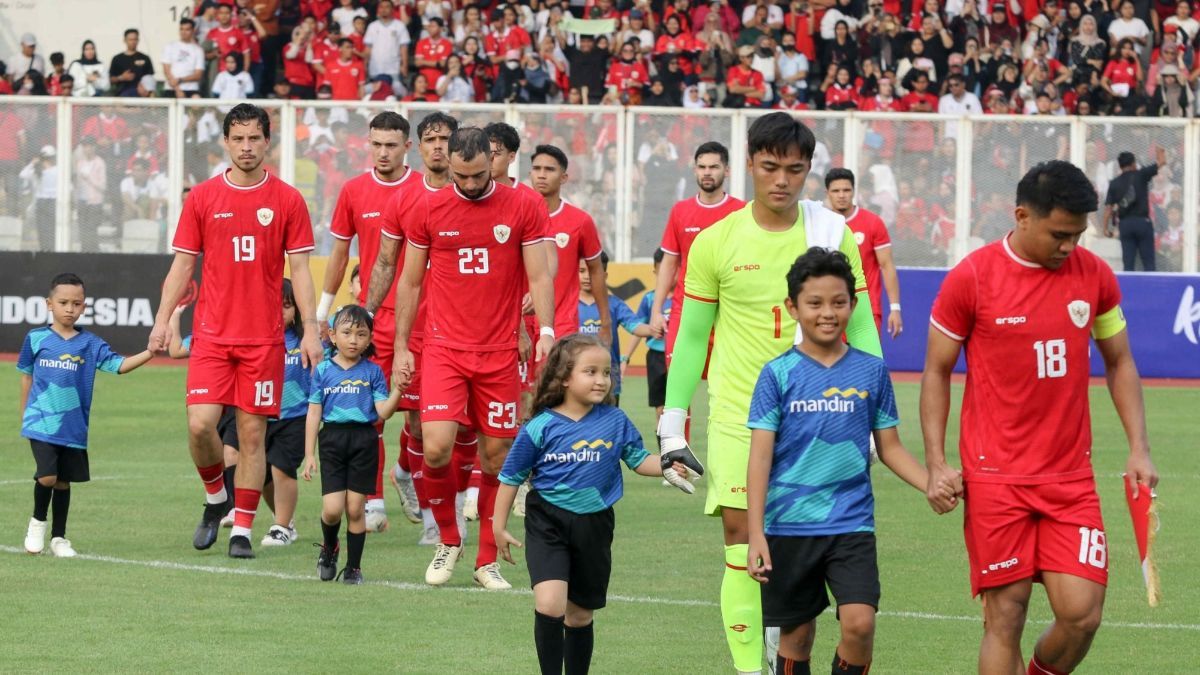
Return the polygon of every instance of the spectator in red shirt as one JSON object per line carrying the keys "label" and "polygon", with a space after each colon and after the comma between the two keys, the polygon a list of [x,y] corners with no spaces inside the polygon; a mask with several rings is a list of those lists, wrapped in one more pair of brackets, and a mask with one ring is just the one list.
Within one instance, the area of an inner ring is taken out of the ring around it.
{"label": "spectator in red shirt", "polygon": [[696,43],[690,32],[684,31],[678,13],[665,20],[665,32],[659,36],[654,47],[654,54],[658,63],[665,63],[665,55],[672,55],[678,56],[682,71],[687,75],[691,75],[693,71],[693,58],[697,49]]}
{"label": "spectator in red shirt", "polygon": [[250,66],[248,72],[255,86],[255,92],[261,92],[265,70],[262,54],[262,45],[261,40],[268,36],[267,31],[251,10],[243,8],[239,10],[239,25],[250,51]]}
{"label": "spectator in red shirt", "polygon": [[366,69],[362,60],[354,56],[353,42],[347,38],[342,38],[338,44],[339,53],[337,57],[326,61],[324,79],[331,87],[331,97],[335,100],[361,100],[364,96],[364,87],[366,79]]}
{"label": "spectator in red shirt", "polygon": [[762,74],[751,67],[753,60],[755,48],[750,45],[744,45],[738,49],[738,64],[729,70],[726,83],[728,92],[724,105],[726,107],[760,107],[766,94],[766,89]]}
{"label": "spectator in red shirt", "polygon": [[830,110],[858,109],[859,105],[859,97],[849,68],[845,65],[837,65],[831,64],[830,68],[834,71],[833,77],[826,80],[822,87],[825,97],[825,109]]}
{"label": "spectator in red shirt", "polygon": [[445,27],[443,19],[439,17],[432,17],[424,24],[428,36],[417,41],[415,53],[415,63],[429,83],[436,83],[446,71],[446,60],[454,51],[453,42],[444,36],[443,32]]}
{"label": "spectator in red shirt", "polygon": [[798,99],[798,89],[794,86],[790,85],[786,85],[780,88],[780,100],[775,104],[774,108],[779,110],[798,111],[809,110],[809,104],[802,102]]}
{"label": "spectator in red shirt", "polygon": [[248,71],[251,64],[251,49],[242,30],[233,24],[233,9],[230,5],[222,4],[216,8],[216,14],[218,26],[208,32],[206,39],[212,42],[218,54],[219,62],[223,62],[225,57],[230,54],[234,54],[242,59],[244,69]]}
{"label": "spectator in red shirt", "polygon": [[313,46],[313,34],[309,28],[302,24],[293,29],[291,42],[284,46],[283,53],[285,78],[290,84],[292,97],[304,100],[310,100],[315,97],[316,79],[312,65],[314,61]]}
{"label": "spectator in red shirt", "polygon": [[[902,99],[904,106],[911,112],[935,112],[938,105],[938,98],[928,90],[929,86],[929,75],[924,71],[916,71],[915,75],[910,78],[912,88]],[[936,132],[933,124],[924,122],[911,122],[905,125],[903,135],[903,149],[907,152],[931,152],[934,148]]]}
{"label": "spectator in red shirt", "polygon": [[414,79],[412,91],[400,100],[406,102],[437,102],[440,100],[436,92],[430,86],[428,80],[423,71],[417,74]]}
{"label": "spectator in red shirt", "polygon": [[[696,31],[699,27],[704,26],[709,14],[716,16],[717,26],[721,31],[731,34],[737,31],[740,26],[740,21],[736,13],[730,5],[728,0],[713,0],[708,3],[701,3],[690,11],[690,22],[691,30]],[[784,29],[795,32],[789,27]],[[794,0],[794,4],[803,0]]]}
{"label": "spectator in red shirt", "polygon": [[649,83],[649,75],[645,65],[637,57],[636,45],[632,42],[626,42],[621,48],[617,58],[611,63],[606,80],[606,87],[615,88],[623,101],[627,100],[631,104],[636,104],[640,99],[643,87]]}
{"label": "spectator in red shirt", "polygon": [[1111,114],[1122,115],[1133,114],[1141,100],[1138,84],[1143,80],[1141,65],[1137,57],[1133,40],[1126,38],[1120,41],[1117,46],[1117,57],[1107,63],[1101,79],[1101,86],[1111,100]]}

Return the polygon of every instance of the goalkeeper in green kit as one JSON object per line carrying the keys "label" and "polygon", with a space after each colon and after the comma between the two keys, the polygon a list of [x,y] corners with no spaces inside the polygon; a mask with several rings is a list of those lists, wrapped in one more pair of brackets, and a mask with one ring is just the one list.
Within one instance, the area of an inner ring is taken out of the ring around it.
{"label": "goalkeeper in green kit", "polygon": [[664,468],[677,460],[701,474],[704,470],[688,448],[684,432],[689,407],[704,367],[711,331],[716,331],[709,369],[708,474],[705,513],[722,517],[726,562],[719,600],[728,644],[738,673],[760,673],[763,656],[763,636],[760,584],[747,574],[748,538],[746,480],[751,434],[746,425],[755,382],[765,364],[793,346],[799,333],[783,306],[787,293],[786,274],[796,259],[814,245],[839,250],[851,260],[858,301],[846,332],[851,346],[881,357],[881,349],[856,242],[843,217],[816,202],[799,200],[817,141],[809,129],[786,113],[776,112],[756,119],[749,129],[747,155],[754,188],[754,200],[699,234],[690,250],[676,342],[668,377],[665,409],[658,428]]}

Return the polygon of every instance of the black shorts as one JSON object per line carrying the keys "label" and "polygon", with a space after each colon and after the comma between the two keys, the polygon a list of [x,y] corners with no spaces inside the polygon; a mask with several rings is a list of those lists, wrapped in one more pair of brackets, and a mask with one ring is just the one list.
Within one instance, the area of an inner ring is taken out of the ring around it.
{"label": "black shorts", "polygon": [[648,349],[646,356],[646,363],[648,398],[648,405],[655,408],[665,406],[666,379],[667,375],[665,357],[665,352]]}
{"label": "black shorts", "polygon": [[372,494],[375,489],[378,470],[378,433],[372,425],[361,423],[333,423],[325,422],[320,431],[318,437],[322,495],[348,490],[366,495]]}
{"label": "black shorts", "polygon": [[218,423],[217,430],[221,438],[223,445],[230,446],[236,450],[240,450],[236,420],[236,408],[230,406],[226,406]]}
{"label": "black shorts", "polygon": [[90,478],[90,471],[88,455],[86,450],[31,439],[30,442],[36,466],[35,479],[47,476],[56,476],[59,481],[74,483],[88,482]]}
{"label": "black shorts", "polygon": [[880,591],[875,535],[871,531],[835,535],[803,537],[797,536],[767,536],[773,568],[767,582],[761,586],[763,620],[764,626],[783,627],[805,624],[819,616],[830,604],[826,589],[827,585],[838,605],[862,603],[879,609]]}
{"label": "black shorts", "polygon": [[[303,463],[304,451],[306,417],[296,417],[292,419],[272,421],[268,422],[266,433],[266,454],[268,466],[277,468],[293,479],[297,479],[297,469]],[[268,480],[270,479],[270,471],[267,472]]]}
{"label": "black shorts", "polygon": [[611,546],[615,524],[613,508],[589,514],[577,514],[548,503],[534,490],[527,495],[525,522],[525,556],[532,586],[547,580],[562,580],[568,583],[568,600],[583,609],[595,610],[605,607],[611,568]]}

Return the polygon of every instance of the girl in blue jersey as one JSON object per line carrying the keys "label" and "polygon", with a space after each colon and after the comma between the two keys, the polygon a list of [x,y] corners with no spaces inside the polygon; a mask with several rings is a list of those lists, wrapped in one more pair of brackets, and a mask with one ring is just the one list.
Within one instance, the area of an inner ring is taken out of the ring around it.
{"label": "girl in blue jersey", "polygon": [[525,504],[526,558],[535,600],[534,638],[542,673],[586,673],[590,665],[593,643],[592,612],[605,606],[611,567],[611,545],[615,523],[612,506],[623,494],[620,461],[642,476],[663,476],[689,495],[694,489],[679,463],[662,467],[660,457],[645,450],[641,435],[624,412],[612,404],[612,361],[609,349],[594,336],[574,334],[560,340],[550,352],[538,382],[531,419],[522,428],[502,468],[492,528],[502,557],[513,564],[510,545],[523,546],[506,529],[507,516],[520,485],[529,477],[533,486]]}
{"label": "girl in blue jersey", "polygon": [[71,494],[70,484],[90,481],[87,445],[94,380],[97,370],[121,375],[142,366],[154,356],[149,350],[127,358],[115,353],[104,340],[93,333],[75,326],[86,310],[84,284],[77,275],[66,273],[55,276],[51,283],[46,305],[52,318],[51,325],[33,329],[25,338],[16,364],[21,376],[20,408],[22,413],[21,435],[29,440],[36,466],[33,513],[28,525],[24,546],[28,553],[39,554],[44,550],[48,516],[52,507],[50,552],[57,557],[72,557],[77,555],[65,533]]}
{"label": "girl in blue jersey", "polygon": [[314,454],[319,439],[320,449],[320,471],[323,505],[321,519],[324,543],[314,544],[320,548],[317,566],[319,576],[324,581],[334,580],[339,554],[338,533],[343,515],[347,518],[347,565],[341,573],[346,584],[362,584],[360,565],[366,530],[365,507],[367,496],[374,491],[378,469],[378,435],[374,427],[377,420],[390,418],[400,402],[402,390],[398,384],[389,394],[386,377],[379,367],[368,360],[373,351],[371,339],[373,320],[366,310],[356,305],[346,305],[334,315],[330,336],[334,349],[332,356],[318,364],[313,375],[309,397],[305,433],[303,478],[309,482],[318,465]]}
{"label": "girl in blue jersey", "polygon": [[293,520],[298,496],[297,471],[304,458],[305,429],[311,381],[310,371],[302,363],[300,345],[304,330],[296,305],[292,284],[286,277],[283,281],[283,322],[285,326],[285,366],[281,406],[279,418],[268,421],[266,433],[266,448],[269,471],[266,480],[269,487],[264,487],[264,496],[274,513],[274,522],[260,543],[264,546],[285,546],[295,542],[296,536]]}

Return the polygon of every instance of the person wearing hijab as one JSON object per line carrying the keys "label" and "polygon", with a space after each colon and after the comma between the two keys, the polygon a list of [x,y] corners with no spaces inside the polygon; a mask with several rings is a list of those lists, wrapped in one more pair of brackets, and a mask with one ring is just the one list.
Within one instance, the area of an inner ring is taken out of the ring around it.
{"label": "person wearing hijab", "polygon": [[1180,83],[1180,73],[1178,67],[1173,64],[1165,64],[1158,69],[1158,84],[1147,111],[1150,116],[1183,118],[1192,116],[1192,93],[1189,87]]}
{"label": "person wearing hijab", "polygon": [[74,95],[83,97],[103,96],[109,88],[108,69],[97,57],[96,47],[92,40],[85,40],[82,44],[80,57],[70,63],[66,71],[75,81]]}
{"label": "person wearing hijab", "polygon": [[1069,66],[1073,68],[1072,82],[1087,82],[1091,84],[1096,84],[1104,66],[1107,53],[1107,45],[1098,32],[1098,25],[1095,17],[1089,14],[1084,14],[1080,19],[1078,32],[1071,40],[1068,48]]}

